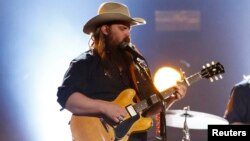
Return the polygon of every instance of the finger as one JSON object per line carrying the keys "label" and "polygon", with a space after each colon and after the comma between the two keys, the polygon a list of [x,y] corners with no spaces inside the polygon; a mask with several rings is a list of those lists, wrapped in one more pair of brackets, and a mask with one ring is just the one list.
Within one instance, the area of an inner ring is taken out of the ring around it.
{"label": "finger", "polygon": [[184,96],[178,92],[176,92],[175,94],[174,92],[175,99],[179,100],[183,98]]}
{"label": "finger", "polygon": [[118,117],[117,117],[113,120],[117,123],[121,122],[120,121]]}
{"label": "finger", "polygon": [[177,99],[181,99],[181,97],[179,93],[175,93],[175,98]]}
{"label": "finger", "polygon": [[125,118],[128,114],[127,110],[123,108],[121,112],[119,112],[119,116],[122,116],[122,118]]}
{"label": "finger", "polygon": [[178,85],[176,88],[176,91],[181,94],[185,94],[186,92],[186,86],[182,85]]}
{"label": "finger", "polygon": [[123,116],[119,115],[121,116],[118,116],[118,120],[121,121],[125,120],[124,119]]}

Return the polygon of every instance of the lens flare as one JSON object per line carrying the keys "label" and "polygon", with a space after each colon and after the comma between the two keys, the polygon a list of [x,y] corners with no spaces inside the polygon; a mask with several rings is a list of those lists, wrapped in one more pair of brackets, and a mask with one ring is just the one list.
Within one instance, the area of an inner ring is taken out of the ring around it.
{"label": "lens flare", "polygon": [[158,69],[155,74],[154,77],[154,84],[158,91],[162,92],[163,91],[177,84],[176,83],[176,82],[181,80],[181,76],[180,72],[174,69],[175,68],[167,67],[163,67],[159,69]]}

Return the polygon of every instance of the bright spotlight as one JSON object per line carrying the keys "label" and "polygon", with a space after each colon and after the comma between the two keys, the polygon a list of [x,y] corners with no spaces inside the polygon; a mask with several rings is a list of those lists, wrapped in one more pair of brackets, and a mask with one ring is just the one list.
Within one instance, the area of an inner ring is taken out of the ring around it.
{"label": "bright spotlight", "polygon": [[181,80],[181,73],[178,71],[170,67],[163,67],[159,69],[158,69],[155,74],[154,79],[154,84],[158,91],[162,92],[163,91],[177,84],[176,83],[176,82]]}

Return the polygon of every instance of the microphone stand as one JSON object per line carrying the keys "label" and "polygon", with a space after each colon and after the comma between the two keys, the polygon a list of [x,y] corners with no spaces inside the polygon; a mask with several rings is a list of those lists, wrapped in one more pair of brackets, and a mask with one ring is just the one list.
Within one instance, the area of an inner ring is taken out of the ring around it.
{"label": "microphone stand", "polygon": [[166,103],[163,96],[159,93],[152,82],[151,77],[149,73],[147,65],[145,63],[145,59],[143,60],[140,58],[136,58],[135,61],[136,63],[142,71],[147,77],[149,81],[153,87],[157,92],[157,94],[161,101],[160,100],[161,104],[160,121],[160,136],[162,137],[156,137],[156,139],[163,141],[167,141],[167,134],[166,129],[167,131],[166,122],[166,116],[165,118],[166,112]]}
{"label": "microphone stand", "polygon": [[166,103],[163,98],[161,102],[162,109],[160,113],[160,131],[161,141],[167,141],[167,134],[166,129],[167,131],[166,122],[166,116],[165,118],[166,114],[166,109],[165,111],[166,107]]}
{"label": "microphone stand", "polygon": [[190,141],[190,136],[189,129],[187,123],[187,117],[189,116],[188,112],[190,109],[190,107],[188,106],[186,107],[184,107],[185,113],[184,115],[185,117],[183,129],[183,134],[184,132],[183,136],[182,141]]}

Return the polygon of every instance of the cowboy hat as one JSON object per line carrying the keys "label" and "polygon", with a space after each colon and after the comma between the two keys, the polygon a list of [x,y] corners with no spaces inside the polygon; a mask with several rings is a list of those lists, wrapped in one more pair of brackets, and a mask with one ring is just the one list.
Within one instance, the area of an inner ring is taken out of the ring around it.
{"label": "cowboy hat", "polygon": [[127,6],[123,4],[114,2],[106,2],[102,4],[101,4],[98,11],[98,15],[92,18],[84,25],[83,30],[84,33],[89,34],[94,31],[97,27],[103,24],[108,23],[114,21],[124,21],[130,23],[131,26],[137,25],[141,25],[146,23],[146,21],[144,19],[140,18],[134,18],[130,17],[130,15],[129,10]]}

